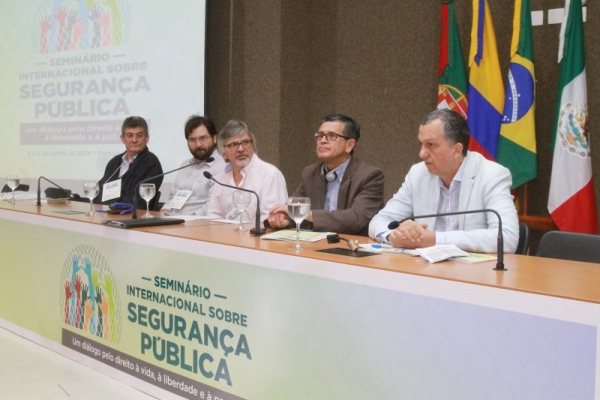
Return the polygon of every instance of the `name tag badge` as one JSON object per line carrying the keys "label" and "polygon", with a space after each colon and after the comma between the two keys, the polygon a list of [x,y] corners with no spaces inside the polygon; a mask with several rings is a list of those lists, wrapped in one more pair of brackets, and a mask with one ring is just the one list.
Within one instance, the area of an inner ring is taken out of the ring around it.
{"label": "name tag badge", "polygon": [[121,179],[116,180],[104,184],[103,189],[102,202],[103,202],[117,198],[121,197]]}
{"label": "name tag badge", "polygon": [[178,190],[176,194],[174,196],[164,207],[167,209],[175,209],[180,210],[184,205],[192,194],[192,190]]}

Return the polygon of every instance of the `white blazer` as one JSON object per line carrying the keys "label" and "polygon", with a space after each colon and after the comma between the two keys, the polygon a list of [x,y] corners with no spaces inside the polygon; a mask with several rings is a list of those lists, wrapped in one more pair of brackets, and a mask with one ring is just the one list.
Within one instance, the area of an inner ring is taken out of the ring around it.
{"label": "white blazer", "polygon": [[[498,212],[502,219],[502,228],[504,239],[504,252],[515,253],[519,237],[519,226],[517,214],[510,190],[512,179],[510,172],[507,168],[486,159],[477,152],[467,152],[459,197],[459,211],[482,209],[492,209]],[[438,176],[429,173],[423,161],[412,166],[398,192],[388,201],[386,205],[371,221],[369,227],[369,237],[379,240],[387,236],[390,231],[387,225],[392,221],[397,221],[419,215],[437,214],[439,199]],[[447,242],[453,244],[466,251],[492,253],[497,252],[498,220],[494,213],[478,213],[459,216],[459,230],[446,232]],[[436,217],[416,220],[420,223],[424,222],[428,223],[428,230],[433,231]]]}

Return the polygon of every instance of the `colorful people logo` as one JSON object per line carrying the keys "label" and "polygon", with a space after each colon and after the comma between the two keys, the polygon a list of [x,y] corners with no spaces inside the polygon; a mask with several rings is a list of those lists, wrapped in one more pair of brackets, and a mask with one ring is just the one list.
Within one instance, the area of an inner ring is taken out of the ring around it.
{"label": "colorful people logo", "polygon": [[118,292],[114,278],[103,256],[94,247],[82,245],[75,248],[69,255],[65,261],[61,278],[61,313],[65,324],[69,325],[111,342],[118,343],[120,335],[120,313]]}
{"label": "colorful people logo", "polygon": [[129,17],[129,7],[128,0],[44,0],[39,13],[36,28],[39,40],[39,52],[43,54],[113,46],[125,43],[128,37]]}

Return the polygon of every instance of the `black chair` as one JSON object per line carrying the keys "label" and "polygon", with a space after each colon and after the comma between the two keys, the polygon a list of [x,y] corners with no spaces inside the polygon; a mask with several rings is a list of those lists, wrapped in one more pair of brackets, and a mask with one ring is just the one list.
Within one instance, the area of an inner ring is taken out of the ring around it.
{"label": "black chair", "polygon": [[[16,191],[22,191],[26,192],[29,191],[29,187],[31,186],[24,184],[19,184],[15,190]],[[4,185],[1,192],[4,193],[11,192],[10,186],[9,188],[8,185]]]}
{"label": "black chair", "polygon": [[517,248],[515,254],[528,255],[529,253],[529,248],[530,234],[529,229],[527,225],[523,223],[519,223],[519,239]]}
{"label": "black chair", "polygon": [[576,261],[600,263],[600,236],[598,235],[558,231],[549,231],[543,235],[538,248],[537,256],[544,257]]}

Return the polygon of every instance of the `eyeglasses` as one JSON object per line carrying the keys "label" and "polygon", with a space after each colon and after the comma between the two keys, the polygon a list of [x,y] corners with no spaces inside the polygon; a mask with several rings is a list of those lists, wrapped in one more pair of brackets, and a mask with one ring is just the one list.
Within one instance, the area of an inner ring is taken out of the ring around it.
{"label": "eyeglasses", "polygon": [[195,143],[199,142],[206,143],[211,139],[211,136],[207,135],[205,135],[200,137],[194,138],[188,138],[188,142],[191,143]]}
{"label": "eyeglasses", "polygon": [[323,137],[324,139],[325,137],[327,142],[331,142],[335,141],[340,137],[345,139],[347,140],[350,138],[334,133],[324,133],[318,132],[314,134],[314,137],[315,141],[322,141]]}
{"label": "eyeglasses", "polygon": [[241,144],[242,148],[246,149],[250,147],[253,141],[250,139],[246,139],[239,142],[233,142],[223,146],[227,148],[231,151],[236,150],[238,149]]}

